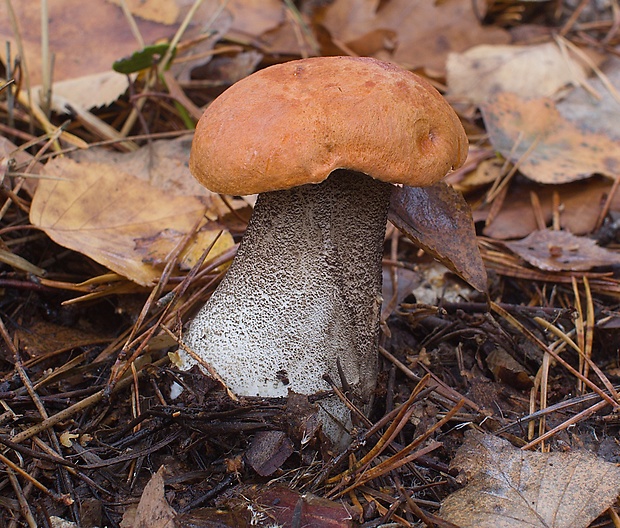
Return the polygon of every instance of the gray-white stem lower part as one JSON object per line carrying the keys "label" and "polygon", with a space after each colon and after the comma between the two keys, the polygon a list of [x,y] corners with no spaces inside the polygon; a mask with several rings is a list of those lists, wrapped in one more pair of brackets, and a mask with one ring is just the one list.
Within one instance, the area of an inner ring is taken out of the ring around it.
{"label": "gray-white stem lower part", "polygon": [[[319,185],[306,185],[289,190],[261,194],[236,257],[222,282],[192,322],[185,337],[185,343],[215,369],[234,393],[247,396],[278,397],[286,396],[289,389],[305,395],[331,389],[322,376],[327,373],[339,385],[338,359],[359,405],[371,400],[377,377],[377,351],[381,294],[381,263],[388,208],[392,186],[359,173],[339,170]],[[187,354],[180,354],[187,368],[195,363]]]}

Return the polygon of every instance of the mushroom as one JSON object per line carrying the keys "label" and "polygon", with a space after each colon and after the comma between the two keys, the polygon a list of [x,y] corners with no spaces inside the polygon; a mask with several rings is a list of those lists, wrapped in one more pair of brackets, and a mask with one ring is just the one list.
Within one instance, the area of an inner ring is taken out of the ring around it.
{"label": "mushroom", "polygon": [[[214,369],[234,393],[245,396],[286,397],[289,390],[310,395],[331,389],[323,376],[328,373],[334,381],[347,380],[353,401],[364,408],[371,400],[377,377],[382,252],[392,185],[428,186],[463,164],[469,144],[458,117],[441,95],[425,80],[394,65],[370,58],[321,57],[293,61],[265,68],[234,84],[209,105],[197,125],[190,158],[191,173],[206,187],[217,193],[236,195],[259,194],[250,223],[228,272],[208,301],[192,321],[184,337],[185,344]],[[347,410],[335,396],[319,401],[326,415],[346,423]],[[189,354],[179,353],[185,369],[197,363]],[[342,437],[333,424],[325,426],[332,439]]]}

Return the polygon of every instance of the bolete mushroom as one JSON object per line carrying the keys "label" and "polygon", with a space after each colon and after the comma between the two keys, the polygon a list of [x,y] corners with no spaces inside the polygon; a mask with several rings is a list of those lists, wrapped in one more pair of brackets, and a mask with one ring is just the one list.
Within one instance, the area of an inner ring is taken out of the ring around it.
{"label": "bolete mushroom", "polygon": [[[370,58],[324,57],[298,60],[268,67],[234,84],[209,105],[197,125],[189,165],[194,176],[213,192],[236,195],[259,194],[251,220],[235,258],[219,286],[191,323],[183,341],[216,371],[234,393],[245,396],[282,397],[290,391],[312,395],[331,388],[322,376],[327,373],[338,383],[344,375],[358,404],[367,404],[374,392],[377,376],[382,251],[391,192],[394,183],[416,186],[431,185],[464,162],[469,144],[458,117],[441,95],[424,79],[391,64]],[[328,412],[342,421],[345,409],[335,397],[322,402]],[[181,352],[182,363],[188,368],[195,363],[191,356]]]}

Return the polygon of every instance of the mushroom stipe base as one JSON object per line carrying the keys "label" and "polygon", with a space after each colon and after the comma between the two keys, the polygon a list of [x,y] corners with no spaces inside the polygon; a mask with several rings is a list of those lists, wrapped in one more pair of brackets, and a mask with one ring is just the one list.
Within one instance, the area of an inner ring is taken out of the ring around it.
{"label": "mushroom stipe base", "polygon": [[[392,186],[356,172],[337,169],[323,183],[305,185],[288,190],[259,194],[251,220],[233,263],[217,289],[192,322],[184,338],[185,343],[218,373],[233,392],[241,396],[286,397],[289,391],[310,395],[331,389],[323,377],[326,373],[338,384],[340,379],[337,360],[352,391],[349,397],[363,408],[371,401],[377,377],[377,352],[381,298],[381,264],[386,223]],[[334,398],[327,405],[329,413],[335,415],[337,421],[348,422],[348,410]],[[180,353],[185,368],[190,368],[195,362],[188,354]]]}

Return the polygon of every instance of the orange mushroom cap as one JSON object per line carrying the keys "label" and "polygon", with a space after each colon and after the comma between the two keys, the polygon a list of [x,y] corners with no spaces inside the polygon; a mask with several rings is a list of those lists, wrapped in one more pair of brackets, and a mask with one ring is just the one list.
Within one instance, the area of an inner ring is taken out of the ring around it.
{"label": "orange mushroom cap", "polygon": [[336,57],[319,57],[288,62],[263,69],[234,84],[209,105],[197,125],[190,158],[190,169],[199,182],[212,191],[224,194],[244,195],[286,189],[309,183],[320,183],[336,169],[346,169],[364,173],[382,181],[417,186],[430,185],[443,178],[449,171],[462,165],[467,157],[468,141],[458,116],[435,88],[422,78],[395,65],[370,58]]}

